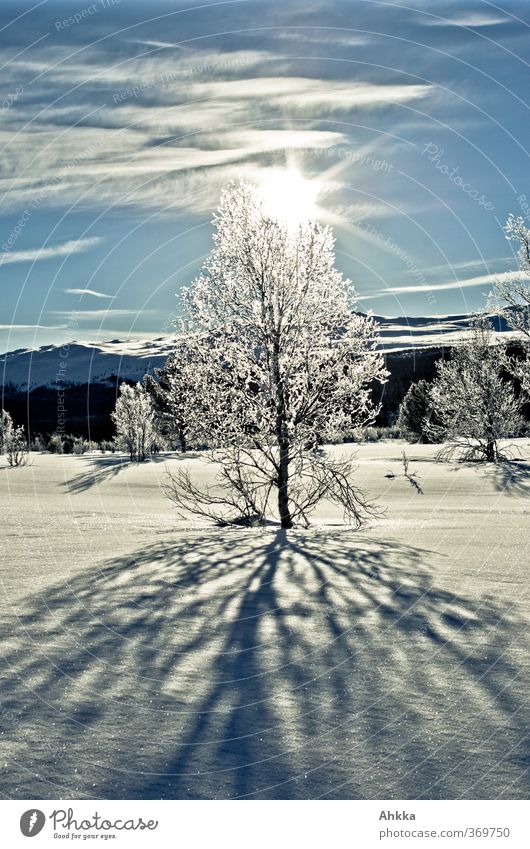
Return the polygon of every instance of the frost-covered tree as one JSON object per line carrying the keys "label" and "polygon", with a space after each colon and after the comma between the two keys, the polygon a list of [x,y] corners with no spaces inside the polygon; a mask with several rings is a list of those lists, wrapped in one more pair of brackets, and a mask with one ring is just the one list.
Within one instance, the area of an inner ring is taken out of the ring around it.
{"label": "frost-covered tree", "polygon": [[412,383],[404,397],[399,409],[398,426],[402,434],[407,438],[423,442],[430,442],[426,423],[430,422],[432,414],[432,401],[430,393],[430,384],[425,380],[420,380],[416,383]]}
{"label": "frost-covered tree", "polygon": [[0,435],[2,450],[6,456],[10,466],[20,466],[26,464],[28,455],[28,446],[24,430],[22,426],[15,426],[9,413],[2,409],[0,417]]}
{"label": "frost-covered tree", "polygon": [[131,459],[143,460],[151,453],[153,445],[156,439],[155,414],[151,399],[143,386],[139,382],[134,387],[124,383],[120,385],[120,391],[112,417],[116,429],[118,446],[129,453]]}
{"label": "frost-covered tree", "polygon": [[517,255],[519,270],[510,274],[496,283],[494,292],[495,300],[502,305],[501,311],[511,328],[516,331],[525,353],[525,359],[511,358],[507,361],[507,365],[511,372],[517,377],[526,396],[530,397],[530,230],[525,224],[524,219],[520,216],[516,217],[510,214],[504,229],[508,240],[518,243]]}
{"label": "frost-covered tree", "polygon": [[179,444],[182,452],[201,444],[202,427],[198,433],[194,423],[200,416],[200,410],[203,406],[202,389],[199,383],[200,377],[193,355],[193,347],[185,339],[176,341],[175,348],[163,367],[155,369],[154,376],[148,375],[144,376],[144,386],[152,400],[157,416],[161,434],[171,442]]}
{"label": "frost-covered tree", "polygon": [[8,423],[12,420],[11,419],[10,415],[4,410],[0,408],[0,453],[4,454],[4,434],[8,427]]}
{"label": "frost-covered tree", "polygon": [[433,438],[448,442],[448,447],[441,452],[441,456],[450,456],[457,452],[465,459],[475,458],[495,462],[502,457],[499,447],[500,440],[518,433],[523,424],[520,401],[516,398],[513,385],[503,379],[503,345],[494,343],[491,324],[487,319],[477,318],[474,323],[469,338],[455,349],[449,361],[437,361],[437,377],[431,386],[430,392],[437,423],[426,426]]}
{"label": "frost-covered tree", "polygon": [[55,432],[51,435],[48,441],[47,449],[50,453],[59,454],[63,454],[65,446],[64,434]]}
{"label": "frost-covered tree", "polygon": [[167,492],[179,506],[221,519],[228,504],[232,518],[261,519],[272,511],[286,529],[299,519],[307,524],[307,516],[322,497],[339,503],[348,519],[361,523],[367,504],[352,482],[353,462],[330,457],[321,447],[325,441],[372,421],[376,411],[371,399],[371,383],[385,381],[387,374],[381,354],[376,351],[377,329],[372,318],[354,313],[354,294],[350,284],[334,267],[333,237],[329,228],[307,221],[294,228],[266,214],[257,188],[240,181],[224,190],[215,223],[214,247],[198,279],[182,293],[184,320],[180,342],[194,368],[187,407],[195,440],[201,438],[216,449],[215,456],[221,467],[219,487],[199,490],[185,473],[170,476]]}

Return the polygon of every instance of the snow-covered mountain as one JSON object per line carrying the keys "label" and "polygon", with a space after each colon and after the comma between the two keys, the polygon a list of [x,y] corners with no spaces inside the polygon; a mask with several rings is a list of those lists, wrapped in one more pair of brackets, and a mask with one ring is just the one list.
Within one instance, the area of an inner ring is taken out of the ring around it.
{"label": "snow-covered mountain", "polygon": [[34,349],[19,349],[0,356],[0,382],[4,385],[13,384],[20,389],[32,389],[42,386],[51,386],[59,382],[71,384],[104,383],[115,376],[130,380],[140,380],[146,372],[152,372],[155,367],[163,365],[171,349],[172,339],[169,337],[150,340],[138,340],[128,341],[114,340],[104,343],[74,342],[61,346],[50,345]]}
{"label": "snow-covered mountain", "polygon": [[[14,384],[18,389],[29,390],[43,386],[52,386],[60,380],[70,384],[103,383],[116,376],[123,379],[140,380],[144,374],[163,364],[172,348],[172,337],[161,337],[156,339],[123,341],[115,339],[105,343],[73,342],[63,346],[48,345],[37,349],[19,349],[0,356],[0,384]],[[438,317],[395,317],[374,316],[381,327],[381,348],[387,352],[450,346],[458,342],[469,329],[471,316],[463,314]],[[509,329],[504,319],[494,318],[495,329],[504,334],[509,334]]]}
{"label": "snow-covered mountain", "polygon": [[[413,348],[427,348],[447,346],[451,346],[462,340],[469,329],[474,316],[469,314],[417,317],[404,317],[390,318],[376,315],[374,317],[380,325],[381,343],[381,348],[386,351],[398,351]],[[488,316],[494,330],[506,337],[513,335],[507,322],[502,316],[492,314]]]}

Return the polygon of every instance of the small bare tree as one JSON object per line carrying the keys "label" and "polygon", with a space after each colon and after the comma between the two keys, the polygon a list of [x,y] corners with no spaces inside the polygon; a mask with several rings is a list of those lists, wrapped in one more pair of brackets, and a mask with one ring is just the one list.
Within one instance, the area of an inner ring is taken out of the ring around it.
{"label": "small bare tree", "polygon": [[1,412],[1,428],[0,433],[3,452],[6,456],[10,466],[21,466],[26,464],[28,459],[28,443],[22,426],[15,426],[9,413],[3,410]]}
{"label": "small bare tree", "polygon": [[211,458],[219,463],[220,473],[215,489],[198,489],[186,473],[169,474],[167,493],[180,508],[202,513],[220,521],[261,520],[268,514],[277,516],[283,528],[289,528],[297,521],[307,522],[309,513],[323,497],[340,504],[347,518],[358,525],[371,508],[352,481],[353,462],[330,457],[322,447],[324,442],[372,421],[376,411],[371,399],[371,383],[387,380],[382,354],[376,350],[377,328],[372,318],[355,313],[352,287],[334,267],[333,238],[330,229],[310,221],[291,228],[267,214],[255,187],[242,182],[230,185],[223,194],[216,219],[215,245],[199,278],[182,295],[185,319],[178,345],[192,364],[186,407],[193,438],[212,447]]}
{"label": "small bare tree", "polygon": [[504,345],[494,343],[491,323],[486,319],[477,317],[467,340],[455,348],[449,361],[437,361],[437,375],[430,392],[437,423],[426,423],[428,431],[434,441],[447,441],[448,445],[439,454],[439,458],[449,458],[456,453],[464,460],[475,459],[496,462],[503,457],[499,445],[499,440],[518,434],[523,424],[520,401],[515,396],[513,384],[502,379]]}
{"label": "small bare tree", "polygon": [[0,408],[0,453],[4,454],[4,441],[5,443],[4,435],[9,425],[9,421],[12,424],[11,416],[4,410]]}

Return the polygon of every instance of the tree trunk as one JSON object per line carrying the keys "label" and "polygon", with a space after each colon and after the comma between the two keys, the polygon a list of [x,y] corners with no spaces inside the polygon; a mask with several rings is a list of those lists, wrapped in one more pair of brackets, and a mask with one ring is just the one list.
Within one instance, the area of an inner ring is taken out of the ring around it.
{"label": "tree trunk", "polygon": [[289,459],[290,447],[287,429],[287,417],[285,391],[280,368],[280,350],[279,333],[277,330],[273,335],[272,358],[272,374],[276,390],[276,420],[275,427],[279,453],[277,482],[278,488],[278,510],[282,529],[288,529],[293,527],[293,523],[289,508],[288,488],[289,484]]}
{"label": "tree trunk", "polygon": [[289,461],[289,448],[282,439],[280,443],[280,449],[278,479],[278,507],[281,525],[282,529],[287,529],[292,528],[293,524],[289,509],[288,490],[289,471],[288,467]]}
{"label": "tree trunk", "polygon": [[496,462],[497,458],[496,441],[492,440],[487,442],[486,447],[486,460],[489,462]]}
{"label": "tree trunk", "polygon": [[183,427],[179,427],[179,436],[178,436],[180,443],[181,447],[181,451],[182,453],[186,453],[187,447],[185,432]]}

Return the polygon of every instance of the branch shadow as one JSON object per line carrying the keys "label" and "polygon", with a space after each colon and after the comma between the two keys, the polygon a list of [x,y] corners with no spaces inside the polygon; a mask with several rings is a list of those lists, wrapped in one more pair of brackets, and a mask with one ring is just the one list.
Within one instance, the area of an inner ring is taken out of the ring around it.
{"label": "branch shadow", "polygon": [[485,474],[493,483],[496,490],[513,496],[526,497],[530,496],[530,463],[517,460],[508,460],[495,464],[489,464],[489,468],[485,469]]}
{"label": "branch shadow", "polygon": [[101,798],[488,798],[528,793],[527,768],[523,642],[525,622],[498,600],[454,595],[435,583],[430,552],[372,540],[352,532],[231,530],[169,536],[127,558],[112,560],[95,574],[77,576],[27,600],[27,609],[3,623],[0,635],[4,649],[2,695],[3,745],[8,765],[1,789],[12,796],[15,787],[22,798],[90,797]]}
{"label": "branch shadow", "polygon": [[89,468],[64,482],[64,486],[70,494],[88,491],[92,487],[118,476],[124,470],[148,463],[164,463],[171,459],[189,459],[189,455],[178,453],[165,454],[154,454],[144,461],[132,461],[125,455],[82,458],[92,463]]}

